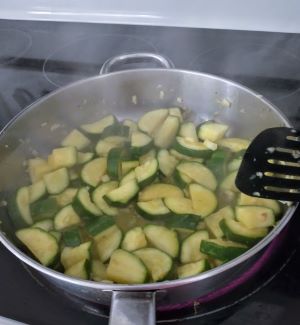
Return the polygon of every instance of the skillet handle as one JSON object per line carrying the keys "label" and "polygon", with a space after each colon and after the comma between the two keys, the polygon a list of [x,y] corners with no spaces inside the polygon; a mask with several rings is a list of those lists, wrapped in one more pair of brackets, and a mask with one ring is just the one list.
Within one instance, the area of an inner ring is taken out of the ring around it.
{"label": "skillet handle", "polygon": [[112,72],[114,66],[116,66],[124,64],[142,62],[154,62],[159,66],[166,69],[170,69],[174,68],[174,66],[173,62],[169,59],[159,54],[143,52],[139,53],[133,53],[120,55],[112,57],[105,61],[101,68],[100,72],[100,76],[102,74],[106,74]]}
{"label": "skillet handle", "polygon": [[109,325],[155,325],[156,320],[155,307],[155,292],[131,292],[113,291],[112,296],[112,301],[111,305],[110,314]]}

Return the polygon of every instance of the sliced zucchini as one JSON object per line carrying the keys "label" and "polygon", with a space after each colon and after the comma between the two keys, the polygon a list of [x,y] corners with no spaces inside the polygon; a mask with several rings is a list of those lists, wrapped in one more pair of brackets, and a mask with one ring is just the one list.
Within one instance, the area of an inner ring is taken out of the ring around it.
{"label": "sliced zucchini", "polygon": [[90,260],[91,256],[91,245],[92,243],[93,242],[89,241],[75,247],[64,247],[61,253],[61,262],[64,268],[67,269],[81,261]]}
{"label": "sliced zucchini", "polygon": [[227,162],[231,154],[227,151],[219,149],[212,153],[211,158],[206,161],[206,165],[214,174],[218,179],[223,179],[225,176],[227,172]]}
{"label": "sliced zucchini", "polygon": [[110,136],[103,139],[99,140],[95,148],[96,153],[100,156],[106,157],[111,149],[119,147],[123,147],[127,141],[127,139],[126,137],[118,136]]}
{"label": "sliced zucchini", "polygon": [[176,185],[181,188],[185,188],[186,186],[192,182],[192,179],[179,171],[176,168],[173,175],[173,179]]}
{"label": "sliced zucchini", "polygon": [[139,163],[142,164],[143,164],[149,160],[151,160],[155,158],[156,158],[156,151],[157,150],[153,149],[151,150],[147,153],[145,154],[140,157],[139,158]]}
{"label": "sliced zucchini", "polygon": [[238,205],[247,205],[247,206],[251,205],[258,206],[262,206],[267,207],[272,209],[275,215],[279,215],[281,211],[281,208],[279,203],[275,200],[260,198],[256,197],[252,197],[247,195],[243,193],[240,193],[237,202]]}
{"label": "sliced zucchini", "polygon": [[118,227],[114,225],[96,236],[95,239],[97,250],[98,256],[101,262],[105,262],[108,261],[111,256],[116,249],[118,249],[121,243],[122,239],[122,231]]}
{"label": "sliced zucchini", "polygon": [[9,201],[9,205],[8,205],[10,217],[12,218],[14,223],[17,228],[25,227],[32,224],[33,223],[31,211],[30,206],[30,198],[29,191],[28,187],[20,187],[16,192],[15,196],[10,200]]}
{"label": "sliced zucchini", "polygon": [[169,197],[183,197],[184,193],[178,187],[171,184],[160,183],[156,183],[148,186],[141,191],[139,193],[138,200],[141,201],[149,201],[157,199],[163,199]]}
{"label": "sliced zucchini", "polygon": [[130,171],[134,169],[138,166],[139,166],[139,161],[137,160],[131,160],[127,161],[122,161],[121,164],[121,172],[122,176],[127,175]]}
{"label": "sliced zucchini", "polygon": [[94,281],[101,282],[101,281],[106,279],[107,278],[106,273],[106,267],[103,263],[96,259],[93,259],[91,265],[91,279]]}
{"label": "sliced zucchini", "polygon": [[77,162],[77,150],[73,147],[62,147],[64,148],[59,148],[53,149],[52,153],[48,157],[48,163],[52,170],[53,170],[64,167],[69,168],[74,166]]}
{"label": "sliced zucchini", "polygon": [[62,146],[67,147],[74,147],[78,150],[81,150],[89,146],[90,142],[91,142],[86,136],[76,129],[74,129],[65,137],[61,143]]}
{"label": "sliced zucchini", "polygon": [[153,146],[153,141],[151,137],[143,132],[136,131],[131,133],[131,146],[130,150],[132,155],[137,158],[145,154],[151,150]]}
{"label": "sliced zucchini", "polygon": [[45,184],[43,180],[39,180],[41,181],[38,181],[29,186],[28,185],[29,195],[29,199],[30,203],[32,203],[38,200],[44,196],[46,195],[46,188]]}
{"label": "sliced zucchini", "polygon": [[200,158],[204,158],[204,159],[208,158],[212,154],[212,150],[208,149],[202,142],[196,141],[193,140],[189,138],[185,138],[177,136],[173,145],[174,149],[181,154],[191,157]]}
{"label": "sliced zucchini", "polygon": [[97,158],[90,161],[84,165],[81,171],[81,179],[87,184],[91,186],[96,187],[99,183],[104,175],[106,174],[107,164],[107,159],[105,158]]}
{"label": "sliced zucchini", "polygon": [[234,220],[228,219],[223,219],[220,223],[220,227],[222,230],[225,236],[228,240],[230,240],[244,244],[248,246],[253,246],[268,234],[268,229],[266,228],[261,228],[249,229],[242,225],[241,223]]}
{"label": "sliced zucchini", "polygon": [[235,171],[239,169],[242,162],[242,158],[237,158],[233,159],[229,162],[227,167],[229,172],[231,172]]}
{"label": "sliced zucchini", "polygon": [[62,237],[63,239],[64,245],[70,247],[74,247],[78,246],[82,243],[81,234],[80,228],[76,227],[72,227],[74,228],[67,229],[62,233]]}
{"label": "sliced zucchini", "polygon": [[202,124],[198,129],[198,137],[202,140],[208,140],[214,142],[215,142],[223,138],[225,134],[228,130],[229,126],[224,124],[211,122],[209,122]]}
{"label": "sliced zucchini", "polygon": [[107,203],[103,198],[104,195],[117,188],[118,186],[118,182],[114,181],[109,181],[109,182],[99,185],[93,192],[92,197],[93,201],[100,210],[105,214],[111,216],[116,216],[118,213],[118,209],[107,204]]}
{"label": "sliced zucchini", "polygon": [[223,239],[210,239],[208,240],[204,240],[201,242],[200,249],[202,253],[207,255],[211,257],[222,261],[226,261],[231,260],[241,255],[246,252],[248,248],[245,246],[235,242],[222,240]]}
{"label": "sliced zucchini", "polygon": [[196,128],[194,124],[195,123],[190,122],[186,122],[186,123],[181,124],[179,134],[180,137],[189,139],[190,140],[196,142],[198,141],[198,138]]}
{"label": "sliced zucchini", "polygon": [[135,227],[131,229],[126,233],[122,242],[121,248],[128,251],[135,251],[135,250],[143,248],[147,246],[147,242],[143,229],[140,227]]}
{"label": "sliced zucchini", "polygon": [[51,171],[51,167],[49,166],[47,161],[43,159],[39,158],[28,159],[28,170],[31,182],[32,183],[34,183],[44,178],[43,177],[43,176]]}
{"label": "sliced zucchini", "polygon": [[86,225],[86,229],[89,235],[95,237],[99,235],[102,236],[106,230],[114,226],[115,224],[115,222],[113,218],[109,216],[102,216],[92,220],[88,221]]}
{"label": "sliced zucchini", "polygon": [[73,203],[74,210],[84,219],[88,219],[102,215],[102,211],[92,202],[89,191],[86,187],[81,187],[78,191]]}
{"label": "sliced zucchini", "polygon": [[48,198],[41,200],[39,200],[31,204],[30,207],[31,214],[34,221],[39,221],[45,219],[53,218],[55,215],[60,209],[60,207],[55,197],[48,197]]}
{"label": "sliced zucchini", "polygon": [[48,232],[52,230],[53,230],[54,224],[52,219],[45,219],[40,221],[39,221],[33,224],[32,227],[37,228],[39,228]]}
{"label": "sliced zucchini", "polygon": [[131,181],[136,180],[135,172],[136,171],[132,170],[126,174],[121,180],[119,186],[125,185],[127,183]]}
{"label": "sliced zucchini", "polygon": [[118,122],[114,115],[108,115],[99,120],[98,121],[87,124],[85,124],[81,125],[81,129],[86,133],[96,135],[94,134],[100,135],[104,132],[103,131],[107,129],[107,128],[111,128],[115,129],[115,128],[118,124]]}
{"label": "sliced zucchini", "polygon": [[178,107],[172,107],[174,108],[169,108],[169,115],[174,116],[176,116],[179,120],[181,124],[183,120],[182,109]]}
{"label": "sliced zucchini", "polygon": [[67,269],[66,269],[64,273],[69,276],[77,278],[86,280],[89,279],[90,267],[90,261],[86,259],[81,261],[80,261]]}
{"label": "sliced zucchini", "polygon": [[169,210],[173,213],[177,215],[195,215],[199,217],[201,217],[201,216],[197,211],[193,209],[193,205],[192,200],[182,197],[173,198],[175,197],[172,197],[164,199],[164,203]]}
{"label": "sliced zucchini", "polygon": [[154,143],[157,147],[162,148],[168,148],[173,142],[178,132],[180,124],[178,117],[170,115],[169,115],[155,133],[153,134],[154,138]]}
{"label": "sliced zucchini", "polygon": [[217,142],[219,146],[227,148],[231,151],[234,152],[239,152],[239,151],[247,149],[250,143],[250,140],[246,139],[236,138],[223,138]]}
{"label": "sliced zucchini", "polygon": [[64,207],[55,215],[54,220],[54,226],[56,230],[61,230],[69,227],[75,225],[80,224],[81,220],[80,217],[73,208],[72,205],[68,205]]}
{"label": "sliced zucchini", "polygon": [[94,153],[92,152],[77,152],[77,163],[80,164],[84,164],[88,162],[93,159],[94,155]]}
{"label": "sliced zucchini", "polygon": [[184,264],[185,263],[197,262],[197,261],[201,260],[206,257],[200,250],[200,245],[202,241],[207,239],[210,237],[209,236],[208,232],[204,230],[201,230],[194,233],[189,236],[182,242],[180,258],[180,262]]}
{"label": "sliced zucchini", "polygon": [[137,180],[132,180],[122,185],[115,189],[114,189],[103,196],[103,199],[110,205],[116,207],[124,207],[128,205],[135,197],[139,191],[139,187],[136,181]]}
{"label": "sliced zucchini", "polygon": [[226,219],[234,219],[234,213],[233,209],[229,206],[226,206],[214,213],[208,216],[204,219],[205,224],[209,232],[211,233],[213,237],[217,238],[221,238],[225,235],[224,234],[219,224],[221,220]]}
{"label": "sliced zucchini", "polygon": [[44,180],[48,194],[58,194],[65,190],[68,187],[69,183],[69,177],[68,170],[65,168],[61,168],[54,171],[44,175]]}
{"label": "sliced zucchini", "polygon": [[170,177],[173,173],[177,164],[178,164],[178,160],[168,152],[169,151],[165,149],[161,149],[158,153],[157,158],[160,172],[165,176],[168,177]]}
{"label": "sliced zucchini", "polygon": [[60,242],[62,234],[60,231],[52,230],[48,232],[50,233],[50,234],[55,237],[58,243]]}
{"label": "sliced zucchini", "polygon": [[157,176],[158,168],[158,163],[156,159],[152,159],[147,161],[143,164],[135,168],[135,174],[138,185],[142,188],[150,184],[154,181]]}
{"label": "sliced zucchini", "polygon": [[237,221],[241,222],[244,226],[250,229],[261,228],[265,228],[270,227],[275,225],[275,217],[274,213],[272,209],[266,207],[252,206],[238,206],[235,208],[235,212]]}
{"label": "sliced zucchini", "polygon": [[122,148],[112,148],[109,152],[107,158],[107,172],[110,178],[116,180],[117,180],[122,177],[121,176],[122,172],[121,168],[121,164],[124,153],[124,149]]}
{"label": "sliced zucchini", "polygon": [[179,164],[176,168],[178,171],[187,176],[195,182],[204,186],[213,191],[215,190],[217,186],[217,182],[216,178],[210,170],[205,166],[199,163],[195,162],[190,162],[186,161],[188,162],[183,162]]}
{"label": "sliced zucchini", "polygon": [[192,161],[200,163],[203,163],[204,159],[202,158],[197,158],[185,155],[180,153],[177,150],[171,149],[169,151],[171,155],[175,157],[178,160]]}
{"label": "sliced zucchini", "polygon": [[165,205],[161,199],[157,199],[153,200],[144,202],[137,202],[136,207],[137,213],[147,220],[160,220],[170,215],[170,211]]}
{"label": "sliced zucchini", "polygon": [[167,254],[159,249],[153,248],[143,248],[134,252],[135,255],[139,257],[146,266],[150,274],[151,278],[153,282],[161,281],[165,279],[171,271],[173,266],[173,261],[171,257]]}
{"label": "sliced zucchini", "polygon": [[234,193],[238,193],[239,191],[235,184],[236,177],[237,175],[237,171],[234,171],[227,175],[223,181],[222,181],[220,185],[220,189],[234,192]]}
{"label": "sliced zucchini", "polygon": [[37,259],[40,263],[46,266],[51,265],[55,260],[57,256],[59,251],[59,247],[57,241],[54,236],[43,230],[39,228],[25,228],[17,231],[16,234],[17,238],[26,246]]}
{"label": "sliced zucchini", "polygon": [[179,253],[179,242],[177,234],[174,230],[169,229],[163,226],[149,224],[144,227],[144,232],[146,236],[146,237],[150,244],[166,253],[172,257],[177,257]]}
{"label": "sliced zucchini", "polygon": [[216,196],[213,191],[210,190],[203,186],[202,185],[193,183],[189,185],[189,191],[190,197],[192,201],[192,206],[194,210],[204,218],[216,210],[218,203],[217,197]]}
{"label": "sliced zucchini", "polygon": [[128,284],[137,284],[146,283],[148,276],[148,272],[143,262],[135,255],[127,251],[119,249],[113,253],[111,257],[106,271],[107,277],[110,280],[117,283]]}
{"label": "sliced zucchini", "polygon": [[210,269],[210,265],[207,259],[204,259],[199,261],[182,265],[177,268],[177,272],[178,278],[184,278],[194,276],[206,271]]}
{"label": "sliced zucchini", "polygon": [[149,112],[148,112],[141,117],[138,122],[138,128],[142,131],[150,135],[154,134],[163,123],[168,116],[169,112],[168,109],[156,109],[158,110],[153,110]]}
{"label": "sliced zucchini", "polygon": [[56,202],[57,200],[58,205],[63,206],[65,206],[72,203],[77,194],[78,190],[78,188],[68,188],[61,193],[56,196],[55,195]]}
{"label": "sliced zucchini", "polygon": [[165,223],[168,228],[171,228],[177,230],[177,231],[194,230],[196,229],[197,225],[199,222],[199,217],[192,215],[183,215],[179,216],[175,215],[171,215],[166,218],[166,222]]}
{"label": "sliced zucchini", "polygon": [[129,137],[133,132],[138,131],[138,127],[137,123],[129,119],[125,119],[122,123],[123,125],[128,127],[129,129]]}

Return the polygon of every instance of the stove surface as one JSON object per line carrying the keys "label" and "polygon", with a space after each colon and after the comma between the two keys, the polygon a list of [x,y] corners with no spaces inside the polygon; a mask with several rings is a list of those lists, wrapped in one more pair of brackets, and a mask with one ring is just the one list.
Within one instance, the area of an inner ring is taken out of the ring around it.
{"label": "stove surface", "polygon": [[[105,25],[92,24],[6,21],[0,22],[0,124],[1,128],[14,116],[32,102],[61,86],[80,79],[98,74],[102,65],[109,57],[124,53],[141,51],[160,53],[170,58],[174,63],[176,68],[213,73],[239,82],[257,91],[270,100],[289,117],[295,127],[300,127],[300,35],[272,33],[211,30],[165,27]],[[195,305],[193,309],[175,311],[158,317],[161,322],[169,323],[171,319],[181,324],[242,324],[252,324],[254,318],[257,325],[280,324],[287,322],[291,324],[300,324],[300,244],[298,212],[293,219],[289,228],[287,243],[262,272],[218,301],[214,301],[209,304]],[[99,310],[90,310],[96,306],[89,306],[59,294],[36,281],[20,262],[13,257],[4,247],[0,245],[1,266],[0,271],[0,315],[30,324],[107,324],[107,319],[99,316]]]}

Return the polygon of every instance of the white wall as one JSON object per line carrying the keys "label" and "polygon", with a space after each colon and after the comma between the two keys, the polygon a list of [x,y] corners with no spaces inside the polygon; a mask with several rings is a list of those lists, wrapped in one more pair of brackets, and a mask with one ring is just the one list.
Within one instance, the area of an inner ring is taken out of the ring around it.
{"label": "white wall", "polygon": [[288,32],[300,33],[300,0],[205,0],[107,0],[0,0],[0,18],[7,19],[20,19],[89,22],[116,23],[173,26],[212,28],[267,31]]}

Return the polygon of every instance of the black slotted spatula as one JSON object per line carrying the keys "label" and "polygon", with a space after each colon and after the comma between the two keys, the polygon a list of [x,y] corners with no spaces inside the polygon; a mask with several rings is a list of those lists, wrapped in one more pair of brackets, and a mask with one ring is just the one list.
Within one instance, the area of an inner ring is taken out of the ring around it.
{"label": "black slotted spatula", "polygon": [[276,127],[264,130],[258,135],[254,139],[249,146],[245,153],[236,178],[236,185],[240,191],[248,195],[265,198],[289,201],[300,201],[300,131],[291,128],[283,127]]}

